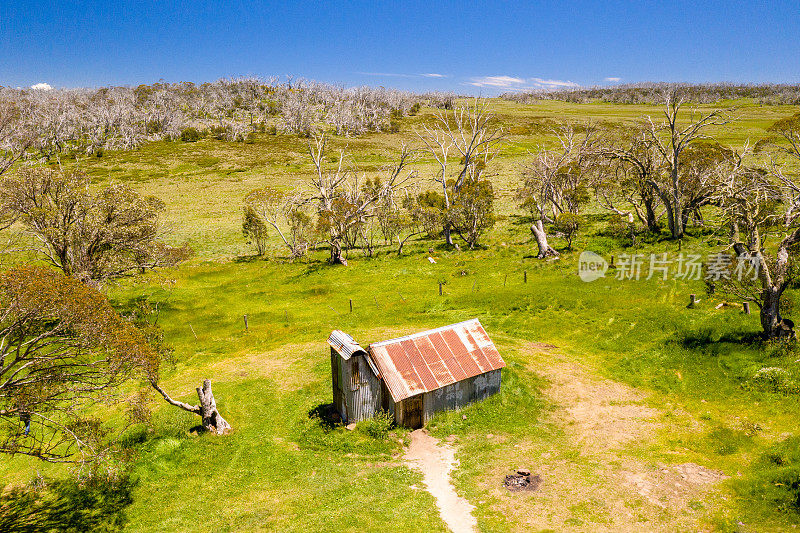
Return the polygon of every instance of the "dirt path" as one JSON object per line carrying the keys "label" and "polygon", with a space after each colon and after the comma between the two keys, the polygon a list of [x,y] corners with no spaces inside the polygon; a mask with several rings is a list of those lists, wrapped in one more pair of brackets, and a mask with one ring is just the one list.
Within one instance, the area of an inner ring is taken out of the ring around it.
{"label": "dirt path", "polygon": [[476,531],[477,522],[471,511],[475,508],[464,499],[458,496],[450,482],[450,472],[455,466],[455,451],[451,446],[441,445],[422,428],[411,433],[411,443],[404,457],[405,461],[409,466],[422,472],[427,490],[435,497],[442,518],[453,533],[471,532]]}

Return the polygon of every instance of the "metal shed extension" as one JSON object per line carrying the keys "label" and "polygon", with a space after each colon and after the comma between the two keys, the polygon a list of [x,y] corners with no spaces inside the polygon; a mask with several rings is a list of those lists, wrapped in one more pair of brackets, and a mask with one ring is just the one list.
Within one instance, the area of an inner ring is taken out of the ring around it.
{"label": "metal shed extension", "polygon": [[338,330],[334,330],[328,339],[328,343],[331,347],[331,362],[333,395],[334,405],[345,424],[371,418],[380,410],[383,404],[382,388],[378,370],[366,351],[347,334]]}
{"label": "metal shed extension", "polygon": [[[396,423],[410,427],[421,427],[435,412],[463,407],[475,401],[483,399],[499,391],[501,380],[501,369],[506,366],[495,346],[478,320],[467,321],[395,339],[370,344],[369,353],[378,370],[380,378],[384,385],[384,407],[393,407]],[[393,406],[389,405],[388,396],[392,399]]]}

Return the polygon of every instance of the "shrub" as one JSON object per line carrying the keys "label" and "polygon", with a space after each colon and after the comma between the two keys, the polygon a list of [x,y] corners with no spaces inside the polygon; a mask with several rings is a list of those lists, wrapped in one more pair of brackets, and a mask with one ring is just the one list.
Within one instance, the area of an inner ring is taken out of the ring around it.
{"label": "shrub", "polygon": [[257,255],[262,256],[266,253],[266,249],[268,238],[268,229],[266,225],[251,206],[245,206],[243,215],[242,232],[245,238],[248,239],[248,244],[252,244],[255,247]]}
{"label": "shrub", "polygon": [[573,241],[580,229],[585,223],[584,219],[579,215],[568,212],[558,214],[554,222],[554,228],[567,242],[567,248],[571,251]]}
{"label": "shrub", "polygon": [[394,423],[394,418],[390,413],[382,411],[375,415],[373,418],[361,421],[357,424],[356,428],[359,432],[376,440],[383,440],[387,439],[390,430]]}
{"label": "shrub", "polygon": [[628,241],[630,245],[635,245],[636,231],[636,226],[634,222],[629,221],[628,217],[622,215],[614,214],[609,217],[609,223],[604,233],[623,242]]}
{"label": "shrub", "polygon": [[209,130],[212,137],[218,140],[227,140],[229,137],[229,128],[222,126],[212,126]]}
{"label": "shrub", "polygon": [[414,103],[409,110],[409,114],[410,116],[414,116],[418,114],[422,106],[418,103]]}
{"label": "shrub", "polygon": [[180,137],[182,141],[187,142],[195,142],[201,139],[202,137],[201,133],[197,129],[193,127],[187,127],[181,131]]}

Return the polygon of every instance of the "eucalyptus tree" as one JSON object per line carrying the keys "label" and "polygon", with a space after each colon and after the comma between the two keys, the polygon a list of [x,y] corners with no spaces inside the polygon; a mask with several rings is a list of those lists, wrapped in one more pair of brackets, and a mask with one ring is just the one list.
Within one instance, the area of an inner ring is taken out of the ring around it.
{"label": "eucalyptus tree", "polygon": [[[480,181],[487,166],[497,154],[500,145],[504,138],[504,131],[495,125],[494,116],[489,111],[487,101],[476,97],[470,104],[462,105],[450,112],[441,109],[434,113],[433,125],[423,124],[421,130],[416,132],[429,154],[436,160],[437,172],[431,178],[441,191],[445,213],[442,231],[448,245],[454,245],[452,235],[454,228],[453,221],[449,213],[462,189],[466,184]],[[473,199],[481,198],[481,195],[470,195]],[[466,196],[461,201],[469,201]],[[483,192],[488,192],[485,186]]]}
{"label": "eucalyptus tree", "polygon": [[660,156],[661,163],[666,170],[664,180],[651,180],[650,182],[665,206],[668,224],[672,238],[678,239],[684,235],[688,212],[693,212],[695,206],[685,204],[694,200],[686,199],[704,186],[704,182],[691,179],[698,176],[687,176],[683,173],[682,168],[685,151],[697,141],[706,138],[705,131],[710,127],[723,125],[729,123],[729,109],[716,109],[706,112],[691,112],[687,122],[683,120],[682,111],[686,103],[685,95],[679,86],[671,86],[663,91],[663,119],[657,122],[651,117],[647,117],[647,137]]}
{"label": "eucalyptus tree", "polygon": [[634,215],[649,232],[659,231],[659,216],[657,212],[661,202],[652,183],[660,181],[659,174],[663,171],[659,164],[659,156],[646,129],[646,125],[641,123],[637,126],[620,129],[601,144],[600,151],[609,161],[599,173],[594,189],[600,206],[624,218],[630,224],[634,223]]}
{"label": "eucalyptus tree", "polygon": [[[719,204],[725,216],[723,229],[728,230],[740,271],[736,275],[720,279],[720,289],[759,306],[762,329],[767,338],[794,336],[793,323],[781,316],[781,302],[784,292],[796,279],[796,265],[798,246],[800,242],[800,177],[797,170],[800,159],[800,114],[777,122],[769,129],[778,135],[780,141],[771,145],[784,160],[773,160],[770,171],[746,165],[747,151],[733,154],[732,163],[719,172],[716,181],[715,201]],[[742,275],[742,266],[746,266],[748,275]]]}
{"label": "eucalyptus tree", "polygon": [[119,184],[106,187],[95,193],[89,191],[89,179],[80,172],[68,172],[38,167],[24,167],[0,182],[0,210],[10,215],[38,242],[38,250],[46,261],[69,275],[91,284],[99,285],[108,280],[159,267],[175,265],[192,255],[188,246],[172,247],[161,241],[160,215],[164,208],[163,202],[154,197],[142,197],[126,186]]}
{"label": "eucalyptus tree", "polygon": [[149,334],[118,314],[101,293],[54,269],[27,266],[0,272],[0,453],[29,455],[50,462],[88,462],[103,458],[108,452],[113,436],[110,429],[97,418],[98,407],[128,403],[129,422],[144,422],[147,411],[140,396],[125,397],[122,386],[127,383],[143,382],[159,392],[168,403],[201,416],[204,428],[218,435],[230,431],[229,423],[220,415],[208,379],[196,390],[201,403],[193,405],[171,398],[158,382],[163,352],[148,338]]}
{"label": "eucalyptus tree", "polygon": [[568,213],[577,216],[590,197],[590,191],[594,183],[598,158],[597,146],[600,136],[599,130],[594,125],[588,125],[580,131],[568,124],[564,124],[553,130],[557,140],[556,147],[548,149],[541,149],[523,169],[521,184],[517,191],[517,197],[522,207],[530,213],[531,219],[530,229],[537,243],[538,249],[537,257],[542,258],[559,256],[558,252],[550,245],[544,223],[553,224],[560,215]]}

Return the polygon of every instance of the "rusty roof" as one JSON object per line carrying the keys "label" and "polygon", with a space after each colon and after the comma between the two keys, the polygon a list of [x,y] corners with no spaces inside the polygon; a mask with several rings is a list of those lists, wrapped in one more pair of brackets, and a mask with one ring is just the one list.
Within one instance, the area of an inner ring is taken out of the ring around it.
{"label": "rusty roof", "polygon": [[369,351],[394,401],[398,402],[415,395],[437,389],[468,378],[507,366],[478,319],[467,321],[403,337],[370,344]]}

